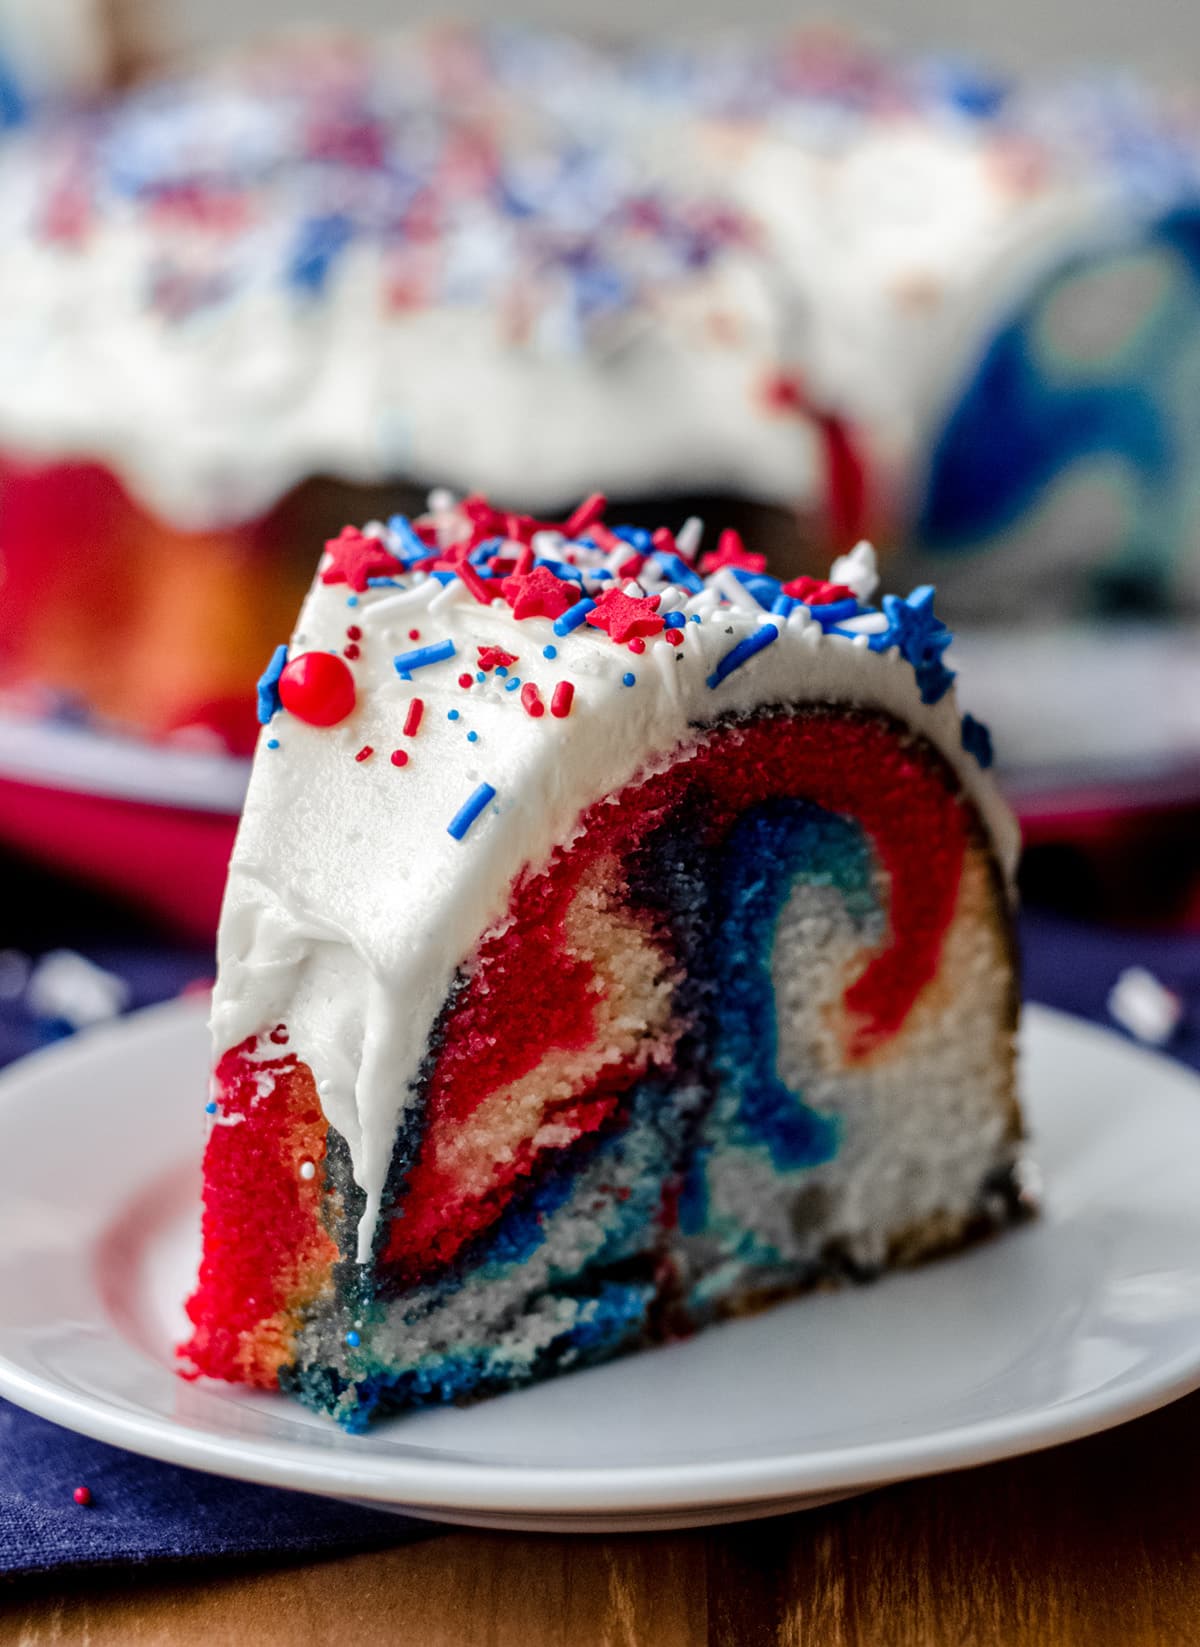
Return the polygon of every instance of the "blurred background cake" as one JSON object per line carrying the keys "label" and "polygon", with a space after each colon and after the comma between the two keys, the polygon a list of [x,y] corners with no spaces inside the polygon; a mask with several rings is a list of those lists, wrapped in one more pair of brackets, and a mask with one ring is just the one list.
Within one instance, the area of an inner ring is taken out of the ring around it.
{"label": "blurred background cake", "polygon": [[[349,520],[413,507],[432,480],[486,489],[503,504],[555,512],[598,483],[629,519],[696,510],[714,530],[748,523],[782,575],[817,570],[867,531],[890,551],[889,583],[932,581],[965,646],[1033,838],[1136,804],[1171,807],[1200,791],[1200,680],[1189,626],[1199,606],[1200,115],[1192,98],[1114,79],[999,75],[945,54],[899,54],[825,27],[685,43],[667,37],[606,42],[526,27],[434,27],[370,38],[295,31],[225,55],[151,54],[131,9],[60,1],[35,13],[0,7],[0,58],[21,90],[0,155],[0,568],[0,829],[8,839],[126,888],[197,931],[210,926],[254,728],[252,684],[303,589],[309,546]],[[1094,702],[1123,670],[1135,685],[1099,717]]]}

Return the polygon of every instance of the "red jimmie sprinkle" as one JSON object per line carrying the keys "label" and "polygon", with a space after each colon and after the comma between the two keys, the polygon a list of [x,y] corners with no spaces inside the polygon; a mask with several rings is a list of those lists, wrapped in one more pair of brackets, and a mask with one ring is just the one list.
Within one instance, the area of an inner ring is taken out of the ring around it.
{"label": "red jimmie sprinkle", "polygon": [[409,757],[406,751],[402,749],[396,749],[391,754],[390,758],[391,764],[396,767],[403,767],[408,763]]}
{"label": "red jimmie sprinkle", "polygon": [[575,690],[573,683],[569,681],[562,681],[557,684],[552,695],[550,709],[553,716],[557,718],[564,718],[570,714]]}
{"label": "red jimmie sprinkle", "polygon": [[478,602],[485,605],[490,604],[496,592],[493,585],[489,585],[480,575],[476,568],[464,557],[457,564],[455,568],[458,576]]}
{"label": "red jimmie sprinkle", "polygon": [[355,754],[355,760],[360,763],[366,761],[374,754],[374,747],[369,745],[365,745]]}
{"label": "red jimmie sprinkle", "polygon": [[545,714],[545,706],[541,698],[537,685],[532,682],[527,682],[522,686],[520,696],[522,705],[531,718],[539,718]]}
{"label": "red jimmie sprinkle", "polygon": [[607,507],[607,499],[602,493],[594,493],[589,496],[573,511],[564,524],[563,530],[568,538],[576,538],[602,517]]}
{"label": "red jimmie sprinkle", "polygon": [[423,700],[419,698],[413,698],[409,705],[403,727],[403,733],[407,736],[415,736],[420,726],[424,708]]}

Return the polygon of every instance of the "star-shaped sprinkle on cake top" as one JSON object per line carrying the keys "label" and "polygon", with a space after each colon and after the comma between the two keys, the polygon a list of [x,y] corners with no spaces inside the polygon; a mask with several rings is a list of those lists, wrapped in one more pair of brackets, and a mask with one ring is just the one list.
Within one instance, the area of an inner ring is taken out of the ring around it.
{"label": "star-shaped sprinkle on cake top", "polygon": [[703,557],[700,567],[701,573],[710,574],[726,567],[758,573],[764,572],[767,564],[765,555],[746,550],[740,534],[736,530],[729,528],[721,532],[716,550]]}
{"label": "star-shaped sprinkle on cake top", "polygon": [[633,597],[614,589],[605,594],[586,618],[587,624],[606,630],[613,642],[622,644],[634,638],[651,636],[660,633],[664,627],[664,619],[656,614],[661,596],[657,595],[640,598]]}
{"label": "star-shaped sprinkle on cake top", "polygon": [[514,618],[521,619],[538,616],[556,619],[580,598],[579,585],[559,578],[543,565],[526,574],[515,574],[504,579],[502,589],[504,597],[511,605]]}
{"label": "star-shaped sprinkle on cake top", "polygon": [[808,605],[825,605],[855,598],[854,591],[845,585],[826,581],[807,576],[800,576],[782,585],[783,593]]}
{"label": "star-shaped sprinkle on cake top", "polygon": [[949,689],[956,675],[942,662],[942,655],[954,639],[952,633],[933,611],[934,591],[932,586],[924,585],[915,590],[905,599],[892,595],[884,595],[882,605],[889,627],[869,638],[871,650],[882,651],[896,645],[914,669],[923,703],[935,704]]}
{"label": "star-shaped sprinkle on cake top", "polygon": [[346,526],[337,538],[326,541],[325,548],[330,560],[321,573],[321,581],[326,584],[345,583],[360,594],[366,590],[369,578],[393,575],[403,570],[402,564],[379,539],[366,536],[354,527]]}

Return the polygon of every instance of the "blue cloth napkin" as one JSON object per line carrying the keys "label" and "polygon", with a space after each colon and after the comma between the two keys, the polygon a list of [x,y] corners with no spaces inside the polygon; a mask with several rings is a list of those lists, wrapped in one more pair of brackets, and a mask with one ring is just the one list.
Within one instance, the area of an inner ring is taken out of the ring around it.
{"label": "blue cloth napkin", "polygon": [[[0,1402],[0,1575],[28,1575],[60,1568],[255,1556],[290,1557],[386,1545],[429,1529],[398,1517],[355,1509],[307,1496],[239,1484],[143,1459],[75,1435]],[[1027,997],[1106,1023],[1107,992],[1124,966],[1144,965],[1188,1002],[1188,1016],[1170,1051],[1200,1069],[1200,935],[1154,936],[1097,930],[1031,911],[1021,920]],[[148,940],[118,943],[101,933],[87,932],[74,947],[127,982],[132,1007],[171,997],[212,970],[209,955]],[[61,1031],[62,1025],[36,1019],[18,1002],[0,1002],[0,1059],[12,1059]],[[77,1506],[72,1494],[79,1485],[91,1489],[91,1507]],[[55,944],[69,939],[61,929],[53,934]]]}

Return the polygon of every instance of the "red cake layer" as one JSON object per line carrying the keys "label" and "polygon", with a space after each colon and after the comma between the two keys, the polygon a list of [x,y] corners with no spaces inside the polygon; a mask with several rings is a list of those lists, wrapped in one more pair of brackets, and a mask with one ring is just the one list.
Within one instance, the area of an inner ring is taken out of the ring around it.
{"label": "red cake layer", "polygon": [[[513,894],[510,926],[482,944],[446,1024],[443,1047],[430,1082],[422,1147],[410,1173],[400,1215],[393,1222],[382,1262],[406,1283],[429,1277],[499,1215],[532,1169],[534,1154],[528,1144],[502,1166],[484,1198],[467,1197],[437,1162],[449,1137],[460,1135],[488,1095],[533,1067],[549,1048],[586,1042],[596,981],[567,951],[563,920],[576,884],[596,861],[609,856],[617,863],[683,804],[703,798],[687,815],[704,817],[704,845],[719,843],[744,811],[775,796],[801,797],[826,810],[852,816],[870,839],[889,888],[888,937],[844,997],[847,1061],[863,1060],[899,1029],[923,987],[936,973],[942,938],[953,916],[967,834],[967,817],[949,770],[899,735],[896,725],[876,715],[816,712],[768,716],[717,730],[693,757],[591,809],[583,835],[540,876],[524,878]],[[629,1071],[603,1070],[594,1087],[553,1114],[577,1139],[608,1119]]]}

